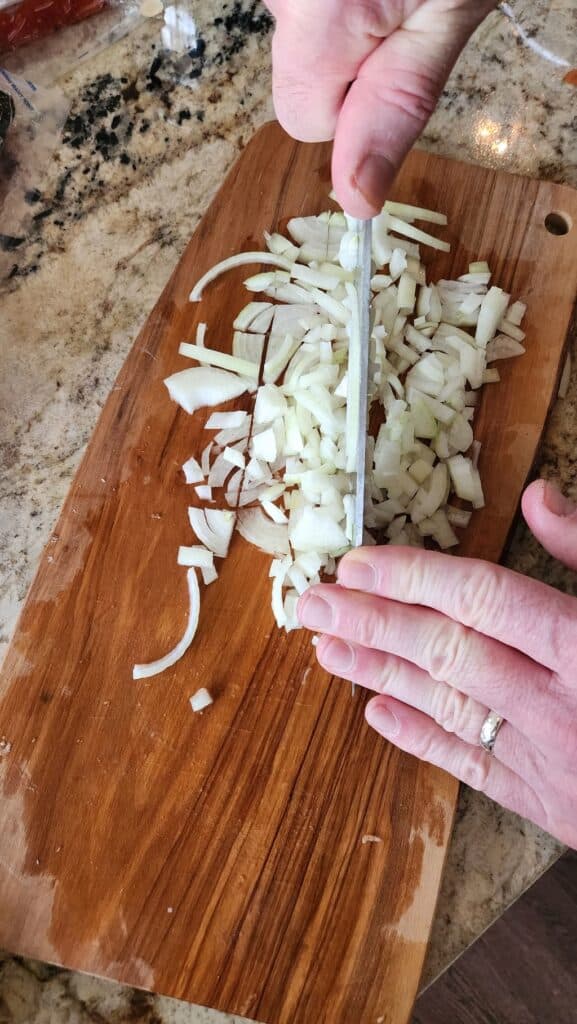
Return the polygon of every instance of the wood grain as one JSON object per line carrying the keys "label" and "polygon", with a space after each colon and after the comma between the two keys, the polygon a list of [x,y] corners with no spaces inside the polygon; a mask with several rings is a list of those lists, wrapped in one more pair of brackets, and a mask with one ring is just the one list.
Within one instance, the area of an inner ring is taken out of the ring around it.
{"label": "wood grain", "polygon": [[[0,697],[0,735],[12,746],[0,760],[0,947],[269,1022],[406,1022],[410,1016],[430,929],[458,790],[452,778],[385,745],[363,722],[364,696],[317,669],[309,636],[277,633],[269,608],[268,560],[236,537],[218,582],[203,592],[200,631],[193,650],[163,677],[133,683],[131,664],[160,655],[180,637],[186,617],[185,574],[176,564],[176,549],[190,536],[185,512],[191,496],[178,467],[201,448],[203,415],[190,419],[168,400],[161,380],[184,364],[176,350],[201,318],[210,324],[209,344],[230,345],[232,316],[244,305],[243,270],[216,281],[199,307],[186,301],[191,285],[213,262],[237,250],[260,247],[263,230],[282,226],[288,216],[322,210],[329,185],[329,148],[297,145],[271,124],[252,140],[203,220],[119,375],[33,584],[6,662]],[[577,282],[574,230],[560,239],[547,234],[543,219],[553,209],[577,216],[577,201],[572,191],[413,153],[399,176],[396,197],[447,211],[453,254],[433,259],[431,274],[462,273],[471,258],[488,258],[498,283],[529,301],[527,356],[502,366],[502,384],[486,389],[478,421],[488,508],[475,516],[461,551],[496,560],[502,552],[555,389]],[[202,715],[193,715],[186,700],[201,685],[209,686],[216,703]],[[382,836],[382,844],[361,845],[364,832]]]}

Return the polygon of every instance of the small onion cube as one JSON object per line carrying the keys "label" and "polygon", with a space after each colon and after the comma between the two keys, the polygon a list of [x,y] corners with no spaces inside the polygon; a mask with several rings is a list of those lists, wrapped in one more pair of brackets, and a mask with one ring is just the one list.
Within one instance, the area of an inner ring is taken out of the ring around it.
{"label": "small onion cube", "polygon": [[192,696],[189,699],[190,704],[193,712],[197,713],[201,712],[211,705],[213,704],[213,699],[210,693],[206,688],[202,687]]}

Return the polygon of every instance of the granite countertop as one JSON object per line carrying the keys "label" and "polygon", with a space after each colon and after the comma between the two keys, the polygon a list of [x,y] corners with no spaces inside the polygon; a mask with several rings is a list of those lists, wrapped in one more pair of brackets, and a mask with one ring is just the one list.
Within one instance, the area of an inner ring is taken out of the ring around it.
{"label": "granite countertop", "polygon": [[[261,4],[248,0],[194,0],[179,5],[195,19],[185,52],[168,51],[160,36],[162,18],[144,20],[134,15],[123,38],[109,46],[94,26],[84,27],[80,50],[99,41],[100,50],[70,73],[60,77],[62,42],[42,44],[28,59],[27,73],[50,80],[59,102],[71,108],[56,146],[48,147],[46,159],[16,171],[3,213],[0,241],[2,371],[0,382],[0,652],[6,648],[43,546],[48,540],[73,475],[122,362],[224,174],[255,129],[271,117],[269,48],[271,21]],[[567,72],[577,64],[577,10],[571,0],[553,0],[549,3],[511,3],[489,17],[463,54],[420,145],[442,154],[577,186],[577,93]],[[423,983],[435,977],[555,860],[561,848],[553,839],[477,794],[463,789]],[[0,1020],[3,1024],[165,1022],[223,1022],[237,1019],[7,955],[0,957]],[[540,469],[577,496],[577,377],[574,372],[567,399],[554,407],[543,444]],[[506,560],[510,566],[577,594],[577,581],[541,550],[520,524]],[[109,40],[121,34],[113,22]]]}

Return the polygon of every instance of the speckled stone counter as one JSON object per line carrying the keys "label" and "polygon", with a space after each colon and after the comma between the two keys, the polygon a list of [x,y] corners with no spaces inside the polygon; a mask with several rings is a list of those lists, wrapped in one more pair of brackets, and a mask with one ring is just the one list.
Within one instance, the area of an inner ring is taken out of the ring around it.
{"label": "speckled stone counter", "polygon": [[[49,539],[71,479],[122,362],[224,174],[255,129],[270,117],[270,19],[259,3],[199,0],[186,5],[195,20],[195,38],[184,53],[167,52],[160,40],[161,19],[134,22],[131,32],[57,82],[71,106],[58,146],[23,196],[25,223],[13,231],[4,218],[0,238],[2,371],[0,375],[0,645],[5,650],[43,546]],[[442,154],[577,185],[577,90],[564,77],[577,63],[577,9],[571,0],[554,0],[550,3],[514,3],[490,16],[462,56],[420,145]],[[467,947],[560,854],[557,842],[476,793],[462,792],[423,983],[427,983]],[[216,1024],[233,1018],[35,963],[23,963],[8,954],[0,960],[0,1022],[8,1024],[151,1023]],[[577,498],[577,376],[573,374],[569,395],[553,409],[543,447],[540,471],[557,479]],[[577,579],[547,557],[520,524],[506,563],[576,594]],[[38,48],[38,67],[58,68],[55,46]]]}

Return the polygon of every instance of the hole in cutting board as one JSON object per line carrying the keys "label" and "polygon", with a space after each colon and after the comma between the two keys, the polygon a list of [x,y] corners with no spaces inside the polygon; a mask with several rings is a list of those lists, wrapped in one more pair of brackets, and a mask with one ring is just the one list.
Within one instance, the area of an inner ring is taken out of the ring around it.
{"label": "hole in cutting board", "polygon": [[551,212],[546,217],[544,222],[546,228],[549,233],[558,236],[562,236],[568,234],[572,226],[572,221],[567,215],[556,212]]}

